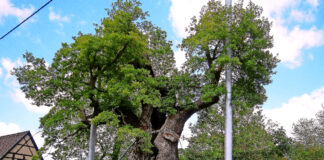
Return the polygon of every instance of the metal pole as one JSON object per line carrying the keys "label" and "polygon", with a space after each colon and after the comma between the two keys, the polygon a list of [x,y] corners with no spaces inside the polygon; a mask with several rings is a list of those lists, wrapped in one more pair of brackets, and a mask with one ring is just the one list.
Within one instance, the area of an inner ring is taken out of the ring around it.
{"label": "metal pole", "polygon": [[96,133],[97,125],[91,123],[90,134],[89,150],[88,156],[88,160],[94,160],[95,150],[96,137]]}
{"label": "metal pole", "polygon": [[[232,108],[231,104],[232,92],[232,81],[231,83],[232,77],[232,72],[230,67],[229,65],[226,71],[226,88],[227,92],[226,101],[226,112],[225,119],[226,117],[225,124],[225,147],[224,151],[225,156],[225,160],[232,160]],[[230,59],[232,56],[232,51],[229,46],[228,48],[227,46],[227,53]],[[225,0],[225,4],[228,8],[231,7],[231,0]],[[228,16],[228,20],[229,28],[230,30],[231,22],[231,16],[228,12],[227,18]],[[230,43],[230,39],[228,37],[226,40],[226,43]]]}

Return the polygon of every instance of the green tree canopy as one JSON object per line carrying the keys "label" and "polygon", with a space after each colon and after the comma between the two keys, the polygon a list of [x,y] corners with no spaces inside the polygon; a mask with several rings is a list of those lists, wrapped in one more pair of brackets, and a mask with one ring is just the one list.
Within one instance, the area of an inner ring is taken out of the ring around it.
{"label": "green tree canopy", "polygon": [[[81,146],[73,146],[76,142],[87,143],[89,128],[91,123],[100,126],[100,134],[111,131],[113,139],[114,145],[109,147],[114,151],[109,152],[110,157],[117,157],[124,139],[128,137],[135,140],[136,144],[129,154],[129,159],[178,159],[178,152],[177,145],[185,123],[192,114],[216,104],[220,105],[225,97],[224,74],[226,67],[231,67],[233,71],[233,106],[239,107],[239,111],[246,112],[251,108],[261,104],[266,100],[264,85],[269,84],[278,60],[269,50],[272,46],[272,37],[269,33],[271,24],[267,19],[261,16],[262,9],[251,2],[245,8],[242,1],[229,8],[225,7],[218,1],[212,0],[202,8],[199,19],[193,18],[188,30],[189,36],[183,40],[180,46],[186,53],[187,60],[182,70],[178,71],[175,67],[175,62],[171,48],[172,43],[166,40],[166,33],[145,19],[148,14],[139,7],[140,3],[136,0],[117,0],[107,12],[107,17],[103,19],[101,24],[97,25],[95,34],[79,34],[71,44],[63,43],[61,49],[56,52],[51,66],[46,66],[44,59],[33,57],[31,53],[25,53],[24,58],[28,61],[26,65],[15,69],[14,73],[17,77],[27,98],[32,99],[36,105],[46,105],[52,107],[49,113],[41,119],[41,127],[46,140],[45,150],[52,146],[56,149],[54,155],[58,158],[63,155],[67,158],[76,158],[77,151]],[[226,56],[226,47],[233,49],[233,59]],[[110,141],[108,137],[105,142],[97,142],[103,145]],[[228,12],[232,13],[231,19],[225,16]],[[232,24],[228,30],[229,19]],[[101,154],[105,156],[105,151],[101,150]],[[231,40],[225,44],[227,38]],[[112,128],[117,130],[108,130]]]}
{"label": "green tree canopy", "polygon": [[[118,1],[112,4],[112,9],[107,9],[108,16],[102,20],[101,24],[97,26],[95,34],[80,34],[72,39],[75,41],[71,44],[63,43],[61,49],[57,51],[53,60],[50,66],[46,66],[44,59],[36,58],[30,53],[26,53],[24,57],[27,63],[26,65],[15,69],[14,73],[22,86],[21,89],[25,93],[27,98],[32,99],[37,106],[44,105],[51,107],[50,112],[41,119],[41,126],[45,140],[45,149],[52,147],[56,149],[54,157],[60,158],[61,157],[78,156],[77,152],[80,146],[85,152],[91,120],[97,117],[98,124],[107,122],[108,127],[112,126],[116,127],[118,122],[124,120],[124,112],[129,112],[126,122],[119,122],[125,125],[136,122],[131,120],[140,116],[141,104],[144,103],[156,106],[160,106],[159,94],[154,88],[157,82],[150,75],[150,70],[142,68],[149,63],[149,59],[144,57],[151,56],[151,50],[155,48],[148,46],[148,36],[151,34],[159,34],[160,30],[144,20],[147,14],[139,8],[140,3],[134,0],[128,1]],[[100,119],[97,116],[110,115]],[[139,127],[139,124],[132,125]],[[157,39],[155,43],[160,43]],[[145,34],[148,30],[149,34]]]}

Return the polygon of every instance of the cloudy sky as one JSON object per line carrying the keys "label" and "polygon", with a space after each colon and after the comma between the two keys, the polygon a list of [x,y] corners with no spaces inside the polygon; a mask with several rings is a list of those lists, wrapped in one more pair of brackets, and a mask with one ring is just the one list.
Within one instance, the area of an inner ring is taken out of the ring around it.
{"label": "cloudy sky", "polygon": [[[292,123],[298,119],[314,117],[316,112],[320,110],[324,100],[324,56],[323,52],[324,48],[324,1],[320,0],[252,0],[264,8],[263,15],[269,18],[273,23],[271,32],[274,37],[274,47],[272,51],[281,61],[276,69],[277,73],[273,78],[273,83],[266,87],[268,99],[264,106],[265,115],[284,126],[286,130],[290,133]],[[43,142],[39,141],[39,118],[48,112],[48,108],[32,106],[29,100],[25,99],[16,80],[10,73],[13,67],[24,64],[22,56],[26,51],[32,52],[37,57],[44,57],[50,64],[55,52],[59,49],[62,42],[72,42],[72,37],[80,31],[84,33],[93,33],[93,23],[99,23],[106,14],[104,9],[110,6],[112,0],[98,0],[94,1],[84,0],[55,0],[16,30],[0,41],[0,135],[12,133],[20,131],[31,130],[41,146]],[[168,32],[168,39],[173,41],[176,46],[186,35],[185,28],[189,23],[191,17],[198,14],[201,7],[206,4],[208,0],[143,0],[143,9],[150,12],[149,20]],[[46,0],[32,1],[28,0],[0,0],[0,37],[48,1]],[[184,60],[183,52],[174,47],[175,55],[179,67]]]}

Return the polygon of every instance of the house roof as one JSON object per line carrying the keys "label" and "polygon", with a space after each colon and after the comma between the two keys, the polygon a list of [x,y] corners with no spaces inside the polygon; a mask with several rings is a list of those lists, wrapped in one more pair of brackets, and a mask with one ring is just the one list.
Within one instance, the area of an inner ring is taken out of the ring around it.
{"label": "house roof", "polygon": [[2,136],[0,138],[0,157],[4,156],[4,154],[5,154],[18,142],[27,134],[30,132],[28,131],[24,131],[26,132],[22,132],[8,135]]}
{"label": "house roof", "polygon": [[[0,136],[0,159],[4,158],[5,156],[14,150],[18,150],[16,149],[15,149],[17,145],[22,146],[26,146],[21,142],[27,143],[28,138],[26,142],[26,137],[30,137],[29,140],[30,142],[29,146],[26,144],[28,147],[32,147],[30,145],[32,145],[35,150],[33,151],[37,151],[38,149],[36,144],[31,135],[30,131],[25,131],[23,132],[18,133],[2,136]],[[21,148],[20,146],[19,148]]]}

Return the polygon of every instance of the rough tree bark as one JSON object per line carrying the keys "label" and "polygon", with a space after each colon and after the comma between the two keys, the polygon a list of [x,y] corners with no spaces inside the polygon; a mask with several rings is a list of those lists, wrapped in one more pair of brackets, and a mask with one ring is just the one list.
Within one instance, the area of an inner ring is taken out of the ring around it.
{"label": "rough tree bark", "polygon": [[180,111],[175,114],[170,116],[166,116],[166,114],[162,114],[156,109],[151,106],[147,106],[143,107],[142,115],[140,121],[141,128],[151,134],[151,141],[154,146],[152,149],[153,154],[145,153],[141,151],[140,147],[142,143],[140,139],[137,142],[135,146],[130,153],[128,157],[129,160],[178,160],[178,145],[179,139],[184,127],[185,122],[195,113],[200,110],[208,107],[215,103],[217,103],[220,97],[214,97],[211,102],[205,103],[200,100],[194,103],[199,107]]}
{"label": "rough tree bark", "polygon": [[189,112],[184,111],[180,111],[180,112],[174,115],[168,116],[164,124],[161,128],[160,131],[154,141],[154,145],[155,145],[158,151],[156,158],[156,160],[167,160],[165,159],[174,160],[178,160],[178,145],[179,139],[183,130],[184,125],[187,120],[191,115],[187,113]]}

